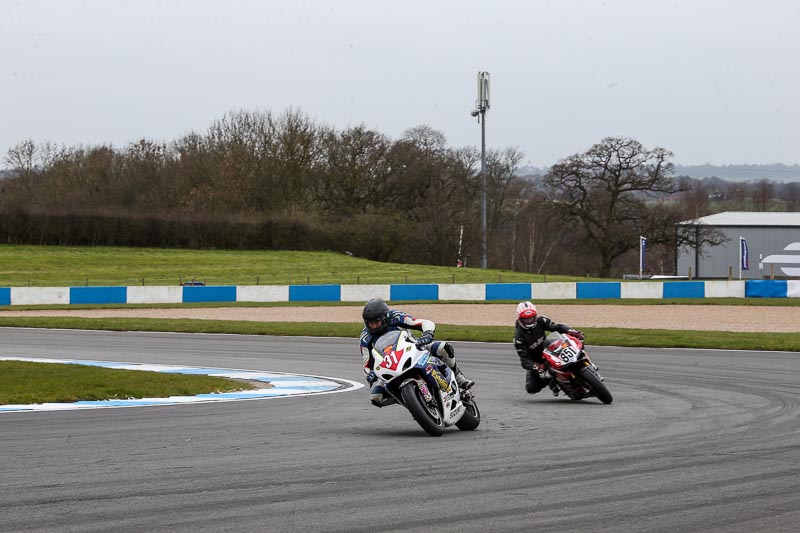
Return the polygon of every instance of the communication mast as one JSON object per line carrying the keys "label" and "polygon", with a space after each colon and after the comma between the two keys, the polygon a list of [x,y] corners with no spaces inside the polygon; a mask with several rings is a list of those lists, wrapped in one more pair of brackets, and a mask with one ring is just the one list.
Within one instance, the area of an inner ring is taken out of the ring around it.
{"label": "communication mast", "polygon": [[481,221],[481,268],[487,268],[488,264],[487,253],[487,203],[486,176],[485,172],[486,164],[485,133],[485,116],[490,106],[489,96],[490,92],[489,84],[490,76],[488,72],[480,70],[477,74],[477,97],[475,109],[471,112],[471,116],[477,117],[481,125]]}

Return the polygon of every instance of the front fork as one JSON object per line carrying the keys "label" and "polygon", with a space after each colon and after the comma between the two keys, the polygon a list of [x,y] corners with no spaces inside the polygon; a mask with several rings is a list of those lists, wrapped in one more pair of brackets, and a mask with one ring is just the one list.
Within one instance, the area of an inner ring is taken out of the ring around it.
{"label": "front fork", "polygon": [[415,382],[418,388],[422,395],[425,402],[428,403],[434,402],[434,398],[427,383],[424,378],[416,377],[407,377],[397,388],[398,394],[392,393],[396,398],[400,396],[399,392],[404,386],[410,382]]}
{"label": "front fork", "polygon": [[[564,372],[557,372],[553,371],[555,381],[562,390],[569,395],[573,394],[573,389],[576,385],[582,389],[586,389],[576,375],[577,370],[569,370]],[[583,367],[590,367],[597,376],[600,381],[604,381],[604,377],[598,372],[598,367],[592,362],[588,356],[584,354],[585,359],[579,362]]]}

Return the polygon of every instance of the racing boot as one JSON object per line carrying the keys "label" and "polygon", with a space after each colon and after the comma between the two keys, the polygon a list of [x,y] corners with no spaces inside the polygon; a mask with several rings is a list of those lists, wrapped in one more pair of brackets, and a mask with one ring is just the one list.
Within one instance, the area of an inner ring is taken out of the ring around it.
{"label": "racing boot", "polygon": [[475,383],[474,380],[468,379],[463,373],[456,363],[452,368],[455,375],[456,380],[460,389],[465,391],[472,387]]}
{"label": "racing boot", "polygon": [[559,394],[559,388],[557,384],[555,379],[551,378],[549,380],[548,386],[551,390],[553,396],[557,397]]}
{"label": "racing boot", "polygon": [[397,402],[386,390],[381,384],[372,388],[370,392],[370,400],[373,406],[381,408],[387,406],[397,403]]}

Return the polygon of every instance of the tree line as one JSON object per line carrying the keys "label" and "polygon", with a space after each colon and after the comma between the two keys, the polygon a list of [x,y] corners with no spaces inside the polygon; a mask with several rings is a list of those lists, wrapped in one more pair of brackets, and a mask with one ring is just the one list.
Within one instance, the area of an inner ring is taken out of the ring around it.
{"label": "tree line", "polygon": [[[9,151],[4,160],[10,171],[0,182],[0,234],[7,244],[99,245],[251,249],[328,250],[384,261],[454,266],[460,258],[467,267],[479,267],[481,204],[480,152],[474,147],[449,147],[443,134],[424,124],[408,130],[397,140],[362,125],[339,129],[318,123],[297,109],[279,113],[244,111],[230,113],[213,122],[204,133],[193,132],[171,142],[139,141],[120,148],[111,145],[64,147],[24,140]],[[704,193],[690,180],[675,179],[668,149],[649,149],[632,139],[609,136],[584,152],[563,158],[543,176],[520,176],[517,169],[524,156],[517,148],[489,149],[486,156],[488,266],[526,272],[609,277],[638,270],[638,235],[647,235],[651,272],[673,274],[675,247],[697,235],[676,235],[674,223],[710,213],[712,205],[699,202]],[[718,236],[704,233],[701,238],[712,245]]]}

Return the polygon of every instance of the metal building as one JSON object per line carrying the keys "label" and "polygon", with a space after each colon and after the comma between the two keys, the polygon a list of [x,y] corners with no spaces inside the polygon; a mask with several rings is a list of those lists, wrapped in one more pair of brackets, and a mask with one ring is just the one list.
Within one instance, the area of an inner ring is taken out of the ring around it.
{"label": "metal building", "polygon": [[676,256],[676,275],[707,279],[711,278],[758,279],[770,278],[781,279],[800,278],[800,212],[724,212],[678,223],[678,231],[692,231],[692,227],[709,226],[721,231],[728,240],[719,246],[704,246],[699,252],[693,247],[683,246],[678,248]]}

